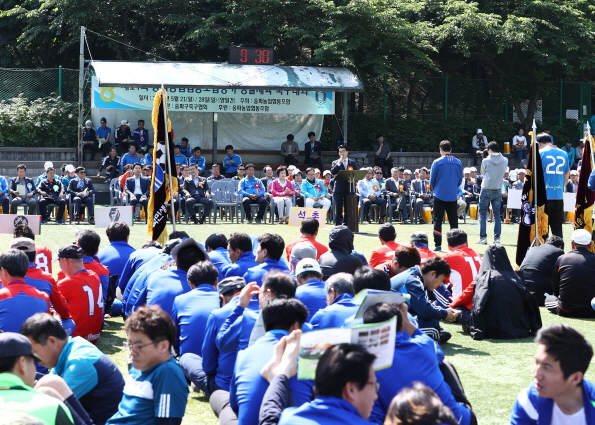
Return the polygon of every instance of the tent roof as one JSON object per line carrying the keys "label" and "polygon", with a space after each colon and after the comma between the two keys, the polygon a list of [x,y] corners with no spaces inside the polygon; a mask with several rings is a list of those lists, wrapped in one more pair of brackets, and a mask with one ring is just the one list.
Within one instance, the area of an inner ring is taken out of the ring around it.
{"label": "tent roof", "polygon": [[359,92],[364,90],[363,84],[357,76],[346,68],[293,66],[249,65],[239,65],[223,63],[152,62],[94,61],[89,64],[94,70],[100,87],[165,87],[197,87],[205,89],[228,88],[322,91]]}

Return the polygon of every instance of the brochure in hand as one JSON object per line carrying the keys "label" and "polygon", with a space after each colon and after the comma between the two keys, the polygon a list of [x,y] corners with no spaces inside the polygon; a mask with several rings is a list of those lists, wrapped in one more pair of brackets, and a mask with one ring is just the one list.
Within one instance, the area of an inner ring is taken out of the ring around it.
{"label": "brochure in hand", "polygon": [[355,316],[356,319],[362,318],[364,313],[369,307],[378,303],[386,303],[399,305],[409,301],[411,297],[410,294],[388,291],[374,290],[364,289],[357,294],[352,300],[353,304],[361,305]]}
{"label": "brochure in hand", "polygon": [[323,353],[334,344],[349,343],[362,345],[371,353],[377,356],[373,366],[376,371],[392,366],[396,335],[396,316],[387,321],[379,323],[361,325],[351,328],[332,328],[308,332],[301,335],[300,342],[300,351],[298,363],[298,379],[305,380],[313,380],[319,360]]}

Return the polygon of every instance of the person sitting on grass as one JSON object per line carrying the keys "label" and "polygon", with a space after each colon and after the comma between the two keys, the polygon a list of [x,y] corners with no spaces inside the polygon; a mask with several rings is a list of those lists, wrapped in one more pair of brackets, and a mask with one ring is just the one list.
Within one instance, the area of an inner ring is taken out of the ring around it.
{"label": "person sitting on grass", "polygon": [[127,338],[125,346],[129,353],[132,367],[129,372],[129,380],[116,414],[107,421],[107,425],[125,424],[130,425],[164,424],[171,425],[180,425],[185,413],[188,396],[188,384],[180,367],[172,356],[171,351],[176,339],[176,330],[172,319],[158,305],[139,307],[126,321],[124,327]]}
{"label": "person sitting on grass", "polygon": [[402,389],[413,382],[422,382],[436,392],[444,404],[449,407],[459,421],[459,425],[478,424],[472,412],[470,404],[466,397],[461,383],[453,366],[444,361],[444,354],[434,341],[414,325],[408,318],[406,303],[400,306],[390,305],[386,303],[378,303],[368,308],[363,315],[365,324],[372,324],[386,321],[397,316],[397,334],[392,366],[382,370],[377,371],[376,375],[381,385],[378,395],[378,399],[375,403],[370,422],[379,424],[383,424],[393,397]]}
{"label": "person sitting on grass", "polygon": [[29,318],[20,329],[20,333],[28,338],[35,354],[40,360],[41,365],[52,369],[51,373],[62,377],[93,421],[97,425],[102,425],[117,412],[124,388],[124,380],[115,363],[91,343],[80,337],[70,338],[60,323],[49,314],[39,313]]}
{"label": "person sitting on grass", "polygon": [[228,243],[228,252],[231,263],[227,265],[221,270],[225,278],[236,276],[241,277],[252,267],[257,266],[258,264],[252,251],[252,242],[249,236],[244,233],[233,233],[227,241]]}
{"label": "person sitting on grass", "polygon": [[533,371],[534,382],[521,391],[514,405],[510,418],[510,425],[529,425],[546,424],[573,425],[595,423],[595,384],[586,380],[584,376],[592,359],[593,351],[591,344],[576,330],[566,324],[552,324],[540,330],[535,339],[537,346]]}
{"label": "person sitting on grass", "polygon": [[456,317],[456,312],[451,308],[445,308],[437,306],[430,302],[428,298],[428,292],[433,291],[442,285],[445,279],[450,276],[451,271],[447,261],[440,257],[434,257],[427,260],[421,267],[416,265],[408,270],[395,276],[391,282],[391,289],[397,293],[403,285],[411,297],[410,303],[411,307],[411,313],[417,316],[420,329],[425,332],[436,341],[442,343],[446,343],[451,337],[450,333],[441,329],[439,324],[439,320],[454,321]]}

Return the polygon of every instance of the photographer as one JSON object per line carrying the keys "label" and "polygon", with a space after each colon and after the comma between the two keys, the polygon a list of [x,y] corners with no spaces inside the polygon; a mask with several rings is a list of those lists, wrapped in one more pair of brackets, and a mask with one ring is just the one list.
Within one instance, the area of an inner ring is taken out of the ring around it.
{"label": "photographer", "polygon": [[473,157],[474,165],[477,165],[477,161],[478,157],[482,159],[483,152],[486,148],[488,143],[487,137],[483,133],[483,129],[477,129],[475,134],[472,139],[471,148],[470,152]]}

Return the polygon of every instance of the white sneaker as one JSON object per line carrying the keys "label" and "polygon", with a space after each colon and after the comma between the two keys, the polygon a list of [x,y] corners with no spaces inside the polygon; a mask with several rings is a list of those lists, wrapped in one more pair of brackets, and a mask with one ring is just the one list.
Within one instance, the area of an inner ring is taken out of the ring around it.
{"label": "white sneaker", "polygon": [[476,243],[476,244],[487,245],[487,238],[480,238]]}
{"label": "white sneaker", "polygon": [[500,237],[496,237],[495,239],[494,237],[494,244],[501,244],[500,239]]}

